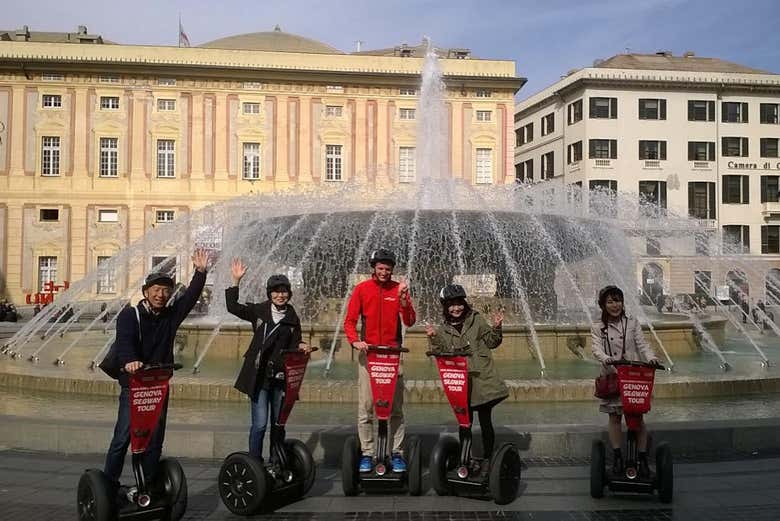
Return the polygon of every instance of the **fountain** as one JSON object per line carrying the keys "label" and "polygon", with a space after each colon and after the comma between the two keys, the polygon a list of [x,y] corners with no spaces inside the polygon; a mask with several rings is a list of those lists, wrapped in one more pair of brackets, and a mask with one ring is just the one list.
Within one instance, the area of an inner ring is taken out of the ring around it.
{"label": "fountain", "polygon": [[[503,377],[512,383],[512,400],[587,399],[593,383],[570,383],[571,379],[589,379],[597,372],[588,352],[590,323],[596,316],[595,295],[599,287],[613,283],[625,288],[627,309],[639,317],[658,353],[676,374],[660,376],[659,390],[666,381],[679,387],[670,395],[691,393],[690,382],[698,378],[709,384],[721,370],[731,369],[743,380],[771,378],[770,359],[753,333],[740,324],[709,288],[704,288],[717,304],[717,314],[698,310],[678,315],[659,315],[652,307],[642,305],[636,291],[636,267],[645,238],[657,232],[670,239],[669,254],[690,257],[689,246],[700,231],[698,221],[637,202],[636,196],[594,190],[584,194],[580,187],[553,180],[540,184],[484,185],[452,180],[443,167],[447,164],[443,101],[446,92],[433,48],[429,46],[423,71],[418,113],[418,177],[414,183],[395,183],[398,173],[388,168],[370,182],[317,185],[317,190],[246,196],[209,206],[154,229],[75,285],[4,343],[3,352],[20,361],[0,360],[0,381],[46,388],[46,383],[78,392],[113,394],[113,384],[93,369],[111,344],[115,319],[123,304],[138,297],[149,252],[169,252],[153,270],[179,268],[180,281],[187,282],[187,257],[194,247],[211,248],[214,260],[207,283],[212,295],[207,313],[194,316],[181,327],[179,356],[196,375],[177,375],[173,395],[194,398],[240,399],[230,386],[252,332],[237,321],[224,308],[224,288],[230,285],[230,259],[240,256],[250,269],[241,283],[241,300],[264,300],[266,277],[285,272],[293,283],[294,302],[303,321],[305,340],[322,348],[309,373],[332,391],[322,394],[312,382],[303,399],[333,400],[333,382],[350,383],[354,380],[353,358],[340,329],[351,286],[368,275],[367,253],[378,246],[394,250],[399,260],[395,274],[410,281],[419,323],[405,332],[405,344],[412,349],[406,363],[411,395],[419,401],[442,400],[432,383],[437,377],[423,354],[426,343],[422,325],[439,320],[438,289],[453,280],[465,286],[474,306],[480,310],[505,309],[505,341],[497,352]],[[90,292],[105,269],[114,271],[122,289],[101,311]],[[750,271],[750,260],[726,254],[711,254],[706,261]],[[524,394],[530,380],[541,392]],[[348,386],[336,399],[350,401]],[[707,385],[710,394],[721,392]]]}

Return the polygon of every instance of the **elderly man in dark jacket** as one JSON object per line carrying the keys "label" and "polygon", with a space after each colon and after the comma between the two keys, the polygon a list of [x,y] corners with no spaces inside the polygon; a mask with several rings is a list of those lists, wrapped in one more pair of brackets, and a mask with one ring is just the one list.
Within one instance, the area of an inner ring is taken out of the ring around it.
{"label": "elderly man in dark jacket", "polygon": [[[174,361],[173,351],[176,332],[197,301],[205,285],[208,254],[203,250],[196,250],[192,258],[195,271],[191,283],[183,295],[169,306],[169,302],[174,284],[173,278],[163,273],[153,273],[147,276],[142,289],[144,297],[137,305],[136,309],[128,306],[121,311],[117,319],[116,336],[116,347],[120,365],[125,373],[118,379],[121,387],[118,416],[112,440],[106,457],[104,473],[118,486],[130,438],[129,375],[136,372],[145,364],[159,363],[168,364]],[[160,458],[166,428],[167,406],[166,402],[159,423],[143,459],[144,472],[150,483],[154,478],[154,473]]]}

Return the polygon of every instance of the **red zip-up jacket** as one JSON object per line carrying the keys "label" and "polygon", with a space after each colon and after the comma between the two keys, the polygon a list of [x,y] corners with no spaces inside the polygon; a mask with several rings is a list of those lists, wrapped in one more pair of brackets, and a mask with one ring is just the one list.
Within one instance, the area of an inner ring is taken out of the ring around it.
{"label": "red zip-up jacket", "polygon": [[398,295],[398,289],[399,283],[391,280],[382,284],[373,277],[369,280],[363,281],[356,286],[350,298],[344,323],[344,330],[350,345],[361,339],[357,330],[357,322],[361,317],[363,322],[362,333],[362,340],[371,345],[397,347],[401,345],[401,319],[407,327],[413,326],[416,319],[416,314],[411,301],[407,295],[408,304],[402,308]]}

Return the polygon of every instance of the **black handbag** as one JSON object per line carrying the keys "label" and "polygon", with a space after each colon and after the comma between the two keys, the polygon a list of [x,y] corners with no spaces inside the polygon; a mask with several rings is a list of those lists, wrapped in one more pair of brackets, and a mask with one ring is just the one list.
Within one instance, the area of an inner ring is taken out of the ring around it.
{"label": "black handbag", "polygon": [[[116,339],[114,340],[106,355],[98,366],[106,375],[115,380],[119,379],[122,373],[122,366],[120,365]],[[141,343],[140,315],[137,307],[134,307],[137,320],[139,344]]]}

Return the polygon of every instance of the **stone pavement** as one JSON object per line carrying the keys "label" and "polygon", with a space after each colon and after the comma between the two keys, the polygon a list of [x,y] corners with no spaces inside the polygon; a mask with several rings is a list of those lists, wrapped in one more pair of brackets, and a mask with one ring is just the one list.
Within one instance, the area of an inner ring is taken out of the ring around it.
{"label": "stone pavement", "polygon": [[[585,459],[539,459],[526,462],[522,480],[521,495],[515,502],[500,509],[490,501],[452,497],[439,497],[429,490],[425,496],[381,495],[346,498],[342,496],[339,471],[331,467],[319,468],[317,481],[308,496],[299,502],[281,506],[275,512],[252,517],[261,520],[407,520],[411,521],[468,520],[517,520],[552,521],[556,520],[653,521],[659,520],[701,521],[775,521],[780,519],[780,457],[754,458],[736,455],[725,461],[687,460],[675,464],[675,499],[672,505],[662,505],[654,496],[607,496],[599,501],[589,497],[589,470]],[[76,519],[75,490],[81,472],[88,467],[102,466],[102,457],[98,455],[76,455],[0,450],[0,518],[4,521],[51,521]],[[181,461],[189,481],[189,506],[185,520],[219,521],[244,519],[229,513],[219,500],[215,483],[220,461],[185,459]],[[132,479],[126,471],[126,481]],[[125,470],[129,471],[129,457]]]}

